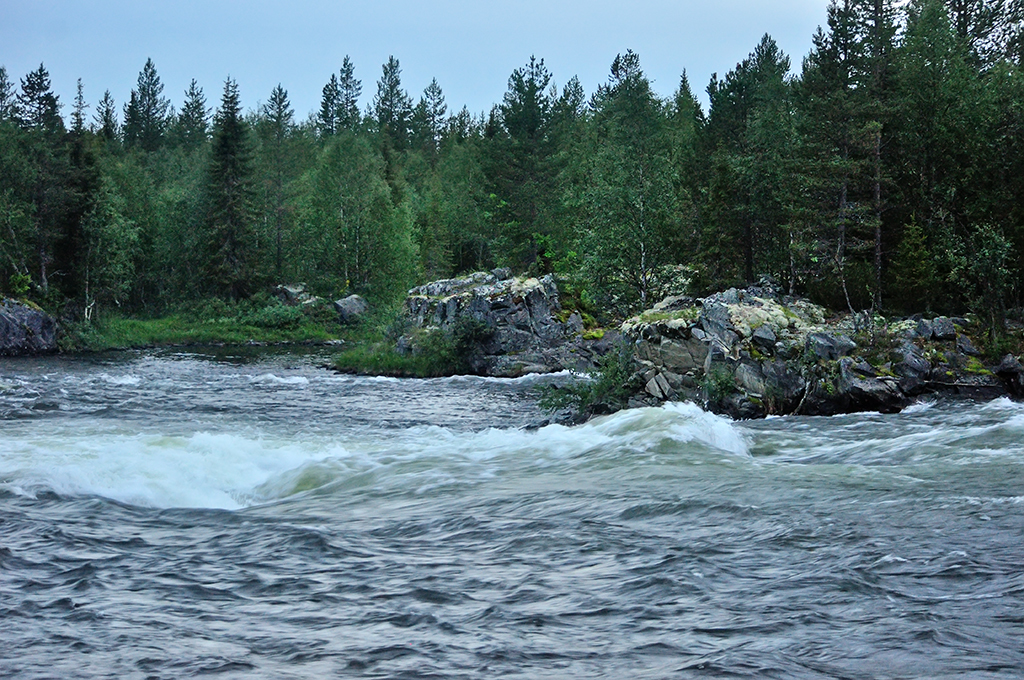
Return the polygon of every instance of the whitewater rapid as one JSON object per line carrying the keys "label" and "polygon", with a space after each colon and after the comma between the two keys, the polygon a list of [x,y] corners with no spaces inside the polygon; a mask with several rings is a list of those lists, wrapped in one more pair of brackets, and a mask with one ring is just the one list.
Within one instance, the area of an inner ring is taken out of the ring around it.
{"label": "whitewater rapid", "polygon": [[547,415],[537,405],[538,389],[567,375],[505,380],[458,378],[419,381],[341,376],[323,368],[330,355],[223,349],[204,352],[131,352],[91,357],[0,360],[0,675],[13,678],[282,677],[704,677],[1022,677],[1024,669],[1020,632],[1024,623],[1024,404],[1003,399],[986,403],[923,401],[900,413],[732,422],[687,403],[624,411],[577,426],[534,426]]}

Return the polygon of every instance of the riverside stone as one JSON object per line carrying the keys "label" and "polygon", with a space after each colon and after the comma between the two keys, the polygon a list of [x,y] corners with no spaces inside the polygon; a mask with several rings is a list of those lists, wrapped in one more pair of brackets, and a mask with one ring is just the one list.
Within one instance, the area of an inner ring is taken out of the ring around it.
{"label": "riverside stone", "polygon": [[369,306],[366,300],[358,295],[351,295],[343,299],[334,302],[334,307],[339,316],[340,323],[345,324],[351,324],[356,322],[368,311]]}
{"label": "riverside stone", "polygon": [[4,297],[0,303],[0,356],[14,356],[52,353],[57,351],[57,325],[54,319],[45,312]]}

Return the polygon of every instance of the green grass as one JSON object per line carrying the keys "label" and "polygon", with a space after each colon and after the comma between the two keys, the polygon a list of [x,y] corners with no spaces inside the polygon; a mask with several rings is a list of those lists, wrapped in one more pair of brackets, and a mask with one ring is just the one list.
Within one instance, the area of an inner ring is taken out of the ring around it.
{"label": "green grass", "polygon": [[[439,377],[473,373],[472,359],[479,351],[480,344],[487,341],[494,330],[478,321],[465,317],[444,330],[411,329],[407,324],[397,322],[384,313],[354,345],[336,357],[333,367],[342,372],[369,375],[382,375],[396,377]],[[405,354],[396,352],[396,342],[401,335],[409,337],[415,350]]]}
{"label": "green grass", "polygon": [[[64,351],[97,351],[160,346],[224,344],[325,342],[339,338],[341,330],[336,321],[324,319],[322,314],[305,313],[297,308],[282,307],[266,307],[249,313],[215,318],[197,319],[191,314],[179,313],[153,319],[107,317],[96,323],[81,323],[64,329],[61,344]],[[287,310],[294,309],[299,313],[278,311]]]}
{"label": "green grass", "polygon": [[378,375],[394,377],[409,377],[422,378],[451,376],[456,372],[448,358],[426,353],[401,355],[390,344],[384,343],[364,345],[347,349],[336,357],[333,364],[335,369],[342,372],[363,375]]}

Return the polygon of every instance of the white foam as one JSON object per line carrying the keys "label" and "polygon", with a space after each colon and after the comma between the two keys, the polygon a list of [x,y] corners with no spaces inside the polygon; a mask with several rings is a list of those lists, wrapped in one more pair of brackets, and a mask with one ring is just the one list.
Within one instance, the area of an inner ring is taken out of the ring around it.
{"label": "white foam", "polygon": [[903,409],[902,413],[909,415],[927,412],[935,407],[936,402],[933,400],[921,400],[910,405]]}
{"label": "white foam", "polygon": [[686,463],[687,457],[712,455],[749,456],[746,441],[730,421],[707,413],[692,404],[670,404],[663,407],[624,411],[575,427],[553,425],[534,431],[507,429],[461,432],[435,426],[332,435],[324,432],[282,440],[261,432],[229,433],[200,432],[182,436],[141,435],[100,425],[50,430],[45,438],[33,437],[34,429],[14,433],[0,447],[0,485],[11,492],[31,494],[48,489],[63,495],[96,495],[132,504],[161,507],[200,507],[232,509],[334,484],[372,485],[390,491],[422,493],[441,486],[515,481],[528,484],[539,475],[553,475],[567,484],[580,466],[635,468],[649,463],[654,455],[663,464]]}
{"label": "white foam", "polygon": [[0,479],[3,487],[15,492],[31,494],[48,489],[63,495],[96,495],[131,504],[161,507],[196,507],[234,509],[246,504],[254,489],[270,477],[281,474],[310,460],[343,454],[343,450],[308,446],[284,442],[271,442],[229,434],[217,434],[201,432],[187,437],[93,433],[73,436],[69,433],[33,442],[22,441],[16,449],[0,457]]}
{"label": "white foam", "polygon": [[288,376],[282,377],[271,373],[267,373],[251,378],[250,382],[257,384],[290,385],[290,386],[301,385],[308,385],[310,381],[306,376]]}
{"label": "white foam", "polygon": [[121,386],[136,386],[140,384],[141,380],[139,377],[131,375],[112,375],[105,373],[103,373],[98,376],[100,380],[112,385]]}

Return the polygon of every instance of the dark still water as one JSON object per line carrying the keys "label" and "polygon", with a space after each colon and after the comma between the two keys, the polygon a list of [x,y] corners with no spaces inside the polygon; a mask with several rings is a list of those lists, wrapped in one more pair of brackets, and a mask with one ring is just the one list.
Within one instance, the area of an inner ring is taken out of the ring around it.
{"label": "dark still water", "polygon": [[403,381],[339,376],[318,367],[325,356],[248,355],[145,352],[86,359],[0,360],[0,677],[9,678],[497,678],[1024,678],[1024,405],[1009,402],[919,404],[896,416],[867,415],[732,423],[684,404],[620,413],[579,427],[523,428],[543,416],[532,401],[540,379]]}

